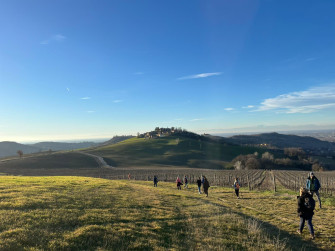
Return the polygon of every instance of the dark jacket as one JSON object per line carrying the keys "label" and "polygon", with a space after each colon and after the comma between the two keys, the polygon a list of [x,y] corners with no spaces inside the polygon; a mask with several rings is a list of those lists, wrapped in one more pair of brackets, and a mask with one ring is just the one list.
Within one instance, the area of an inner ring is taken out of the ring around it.
{"label": "dark jacket", "polygon": [[313,178],[309,177],[307,178],[306,187],[308,190],[313,191],[317,191],[319,190],[321,186],[319,181],[314,175]]}
{"label": "dark jacket", "polygon": [[198,179],[197,182],[198,187],[201,187],[202,183],[201,179]]}
{"label": "dark jacket", "polygon": [[203,184],[203,188],[206,192],[210,186],[208,181],[209,180],[205,179]]}
{"label": "dark jacket", "polygon": [[315,201],[310,194],[306,194],[304,195],[296,197],[298,198],[298,206],[297,211],[300,217],[302,217],[306,219],[311,219],[314,213],[315,203]]}

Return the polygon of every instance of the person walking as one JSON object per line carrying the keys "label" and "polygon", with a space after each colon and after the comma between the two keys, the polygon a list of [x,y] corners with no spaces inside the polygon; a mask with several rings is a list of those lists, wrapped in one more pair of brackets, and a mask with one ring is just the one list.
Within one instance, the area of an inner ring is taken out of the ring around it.
{"label": "person walking", "polygon": [[235,190],[235,193],[238,199],[241,198],[239,196],[239,192],[240,184],[238,179],[236,176],[233,186]]}
{"label": "person walking", "polygon": [[306,187],[309,191],[313,198],[314,192],[316,195],[318,200],[319,206],[320,210],[321,208],[321,201],[319,193],[319,190],[321,187],[320,183],[316,176],[315,176],[313,172],[310,172],[306,182]]}
{"label": "person walking", "polygon": [[179,190],[181,190],[181,185],[183,185],[179,177],[179,175],[176,180],[177,188]]}
{"label": "person walking", "polygon": [[206,177],[204,175],[203,177],[204,181],[203,184],[203,188],[204,192],[206,195],[207,198],[208,196],[208,190],[210,186],[208,181]]}
{"label": "person walking", "polygon": [[315,238],[313,226],[312,222],[312,218],[314,214],[315,202],[315,201],[312,196],[308,191],[306,188],[301,187],[300,190],[300,196],[297,196],[298,202],[298,206],[297,211],[300,218],[300,223],[298,231],[297,229],[298,234],[302,234],[303,229],[306,221],[310,232],[311,238],[314,239]]}
{"label": "person walking", "polygon": [[187,189],[188,187],[188,179],[186,175],[184,177],[184,183],[185,187],[183,188]]}
{"label": "person walking", "polygon": [[200,177],[199,176],[197,180],[198,190],[199,194],[201,194],[201,188],[202,182]]}
{"label": "person walking", "polygon": [[154,183],[154,187],[157,187],[158,181],[158,180],[157,176],[154,176],[154,181],[153,179]]}

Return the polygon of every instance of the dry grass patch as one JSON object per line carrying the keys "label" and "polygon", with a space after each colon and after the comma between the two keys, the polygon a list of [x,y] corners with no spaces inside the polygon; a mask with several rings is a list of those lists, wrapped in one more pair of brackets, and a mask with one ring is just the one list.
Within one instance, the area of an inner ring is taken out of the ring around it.
{"label": "dry grass patch", "polygon": [[[298,220],[294,212],[295,200],[284,196],[276,196],[266,193],[252,193],[242,192],[243,199],[237,200],[230,189],[211,187],[209,198],[196,192],[196,187],[191,185],[190,189],[177,191],[174,183],[160,182],[158,187],[154,188],[151,182],[120,181],[75,177],[14,177],[6,176],[0,178],[0,250],[297,250],[304,246],[305,250],[332,247],[332,241],[322,234],[327,226],[318,224],[321,216],[316,215],[315,220],[317,239],[312,242],[294,234],[298,224]],[[332,216],[331,206],[325,208],[323,217]]]}

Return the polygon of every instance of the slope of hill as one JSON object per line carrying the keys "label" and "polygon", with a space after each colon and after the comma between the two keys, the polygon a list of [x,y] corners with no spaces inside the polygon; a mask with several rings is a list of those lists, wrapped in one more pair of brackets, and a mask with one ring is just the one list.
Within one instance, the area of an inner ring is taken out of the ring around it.
{"label": "slope of hill", "polygon": [[26,154],[35,153],[41,151],[39,147],[34,146],[21,144],[15,142],[3,141],[5,142],[0,142],[0,159],[1,157],[12,156],[17,155],[17,151],[20,150],[24,152],[22,153],[28,153]]}
{"label": "slope of hill", "polygon": [[0,250],[334,250],[334,206],[325,203],[322,211],[316,210],[313,220],[315,224],[316,239],[312,241],[308,238],[308,232],[306,228],[301,236],[296,233],[299,219],[296,215],[296,194],[286,192],[281,194],[263,193],[241,189],[242,199],[237,201],[230,188],[210,187],[209,197],[197,193],[196,185],[190,184],[190,189],[176,190],[174,183],[159,182],[158,187],[154,188],[151,182],[118,181],[112,180],[75,177],[19,177],[3,176],[0,180],[1,215]]}
{"label": "slope of hill", "polygon": [[20,150],[25,154],[38,153],[38,152],[49,151],[49,150],[54,151],[59,151],[72,150],[76,149],[92,147],[98,145],[97,143],[91,142],[72,143],[54,142],[41,142],[33,144],[22,144],[14,142],[4,141],[5,142],[0,142],[0,158],[9,156],[13,156],[17,155],[17,151]]}
{"label": "slope of hill", "polygon": [[130,136],[115,136],[111,139],[107,141],[100,144],[101,146],[104,145],[108,145],[115,144],[120,142],[134,137],[135,136],[128,135]]}
{"label": "slope of hill", "polygon": [[326,141],[322,141],[313,137],[290,135],[281,134],[275,133],[263,133],[265,134],[249,135],[240,135],[227,138],[228,141],[232,143],[241,145],[242,144],[249,144],[253,145],[266,144],[276,147],[280,148],[295,147],[299,147],[308,150],[329,149],[335,151],[335,143],[330,142]]}
{"label": "slope of hill", "polygon": [[201,137],[202,138],[197,139],[190,137],[169,136],[155,139],[135,138],[129,139],[116,144],[104,146],[93,149],[87,149],[86,152],[103,157],[111,166],[118,167],[150,166],[157,165],[163,165],[184,166],[202,168],[216,168],[220,169],[226,167],[232,159],[241,154],[250,154],[256,152],[263,153],[264,149],[246,146],[228,145]]}
{"label": "slope of hill", "polygon": [[60,153],[51,153],[53,154],[46,153],[36,154],[26,157],[0,161],[0,172],[15,175],[23,175],[36,176],[45,175],[57,175],[61,176],[64,175],[97,176],[94,174],[99,173],[98,164],[94,158],[77,152],[62,152]]}
{"label": "slope of hill", "polygon": [[41,151],[46,151],[50,150],[54,151],[71,150],[83,148],[86,148],[96,146],[97,144],[93,142],[88,142],[72,143],[54,142],[40,142],[38,143],[32,144],[29,146],[33,146],[37,148],[41,149]]}

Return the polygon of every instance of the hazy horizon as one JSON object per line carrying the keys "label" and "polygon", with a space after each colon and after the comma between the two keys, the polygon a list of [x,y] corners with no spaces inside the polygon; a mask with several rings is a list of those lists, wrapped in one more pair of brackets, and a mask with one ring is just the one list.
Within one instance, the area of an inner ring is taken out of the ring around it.
{"label": "hazy horizon", "polygon": [[[196,132],[197,131],[190,131],[199,134],[210,134],[214,136],[229,137],[236,135],[248,135],[266,133],[296,134],[297,135],[307,133],[316,133],[335,132],[335,127],[329,128],[319,128],[309,129],[293,128],[287,127],[286,130],[282,129],[276,129],[277,127],[260,127],[256,128],[244,128],[232,128],[228,130],[217,130],[205,131],[201,130]],[[32,144],[42,142],[53,142],[72,143],[91,142],[100,143],[109,140],[115,136],[122,136],[126,134],[120,135],[114,134],[110,136],[91,138],[87,137],[79,138],[51,138],[37,139],[15,140],[0,140],[0,142],[7,141],[19,143],[24,144]],[[125,136],[137,136],[137,132],[132,134],[128,134]],[[153,128],[147,131],[155,130]],[[184,129],[188,128],[181,128]],[[144,132],[139,133],[145,133]]]}

